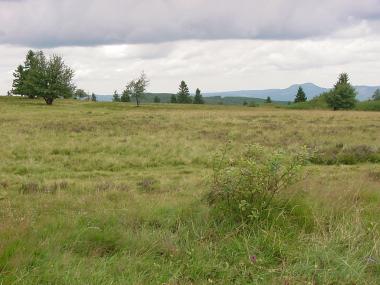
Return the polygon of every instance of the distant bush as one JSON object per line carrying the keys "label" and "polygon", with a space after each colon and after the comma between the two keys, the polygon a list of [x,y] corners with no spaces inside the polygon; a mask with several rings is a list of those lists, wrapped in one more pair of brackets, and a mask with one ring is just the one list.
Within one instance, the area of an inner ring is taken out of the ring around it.
{"label": "distant bush", "polygon": [[227,159],[225,155],[218,159],[214,168],[214,175],[211,192],[208,195],[208,201],[215,213],[222,216],[228,215],[239,219],[243,222],[247,222],[262,218],[273,208],[276,198],[280,193],[298,180],[301,167],[305,161],[305,157],[304,153],[292,155],[281,151],[272,152],[258,145],[250,145],[237,159]]}
{"label": "distant bush", "polygon": [[328,95],[328,93],[327,92],[319,95],[308,101],[304,102],[295,103],[287,106],[289,107],[287,108],[296,109],[328,109],[329,107],[327,103],[326,98]]}
{"label": "distant bush", "polygon": [[355,109],[357,110],[366,111],[380,111],[380,100],[375,100],[373,101],[368,101],[360,102],[357,104]]}

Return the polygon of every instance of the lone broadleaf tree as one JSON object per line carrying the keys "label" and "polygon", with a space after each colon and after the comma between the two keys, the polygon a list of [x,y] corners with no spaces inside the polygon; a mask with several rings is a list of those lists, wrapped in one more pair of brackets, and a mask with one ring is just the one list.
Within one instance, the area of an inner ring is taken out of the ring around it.
{"label": "lone broadleaf tree", "polygon": [[306,94],[305,93],[302,87],[300,86],[297,92],[294,102],[297,103],[302,102],[306,102],[307,100]]}
{"label": "lone broadleaf tree", "polygon": [[149,84],[149,80],[144,72],[142,72],[139,78],[131,81],[127,84],[125,92],[129,95],[136,100],[136,106],[140,106],[141,100],[145,95],[145,93],[146,89]]}
{"label": "lone broadleaf tree", "polygon": [[328,104],[333,110],[346,109],[351,109],[355,107],[356,101],[356,97],[357,93],[355,89],[349,82],[349,78],[347,73],[343,73],[339,75],[339,78],[333,89],[326,95],[326,100]]}
{"label": "lone broadleaf tree", "polygon": [[13,94],[25,95],[31,98],[42,97],[48,105],[51,105],[56,98],[69,98],[73,96],[75,88],[72,82],[74,74],[73,70],[67,66],[66,66],[61,56],[54,55],[47,59],[42,51],[35,52],[29,51],[23,66],[18,66],[14,74],[13,89]]}

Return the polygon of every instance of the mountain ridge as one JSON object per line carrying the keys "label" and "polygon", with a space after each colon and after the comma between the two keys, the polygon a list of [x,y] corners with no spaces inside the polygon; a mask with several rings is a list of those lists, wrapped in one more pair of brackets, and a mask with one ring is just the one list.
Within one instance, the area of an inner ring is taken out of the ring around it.
{"label": "mountain ridge", "polygon": [[[223,97],[242,97],[264,99],[269,96],[272,100],[279,101],[293,101],[298,89],[301,85],[309,100],[325,92],[330,90],[332,88],[325,88],[309,82],[310,83],[294,84],[286,88],[280,89],[270,89],[248,90],[225,91],[215,92],[207,92],[203,94],[206,97],[220,96]],[[358,93],[357,99],[362,100],[367,100],[372,96],[376,89],[380,89],[380,86],[375,86],[357,85],[359,86],[354,86]]]}

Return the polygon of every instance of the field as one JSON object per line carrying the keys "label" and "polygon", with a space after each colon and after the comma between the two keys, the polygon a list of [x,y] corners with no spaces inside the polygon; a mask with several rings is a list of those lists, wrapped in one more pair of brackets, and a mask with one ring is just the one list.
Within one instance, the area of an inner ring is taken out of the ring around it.
{"label": "field", "polygon": [[[47,107],[43,101],[0,97],[0,284],[380,284],[380,112],[309,110],[294,110],[264,106],[256,108],[229,106],[158,104],[144,105],[139,108],[123,103],[100,103],[60,100]],[[292,209],[289,214],[249,227],[241,228],[227,217],[223,220],[214,218],[205,197],[210,189],[214,156],[228,144],[232,155],[247,144],[259,144],[271,150],[282,148],[294,152],[305,146],[315,152],[315,157],[302,169],[302,179],[282,194],[291,198]]]}

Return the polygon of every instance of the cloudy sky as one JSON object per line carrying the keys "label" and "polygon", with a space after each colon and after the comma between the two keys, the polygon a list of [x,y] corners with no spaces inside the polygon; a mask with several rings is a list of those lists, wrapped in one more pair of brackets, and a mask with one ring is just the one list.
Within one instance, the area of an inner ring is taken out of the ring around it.
{"label": "cloudy sky", "polygon": [[116,88],[120,91],[127,82],[144,70],[151,81],[150,92],[175,92],[180,80],[186,80],[191,90],[198,87],[205,91],[277,88],[283,88],[295,83],[313,82],[324,87],[331,86],[340,72],[348,72],[354,85],[380,85],[380,0],[80,0],[0,0],[0,93],[4,93],[11,88],[12,72],[23,60],[28,49],[42,49],[48,54],[56,53],[62,55],[67,63],[76,70],[75,81],[78,87],[99,94],[111,94]]}

